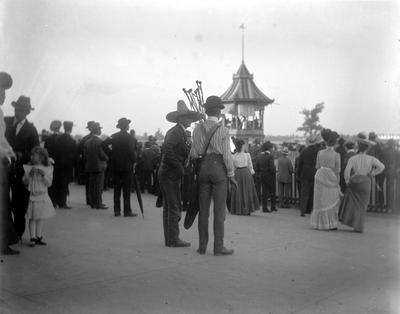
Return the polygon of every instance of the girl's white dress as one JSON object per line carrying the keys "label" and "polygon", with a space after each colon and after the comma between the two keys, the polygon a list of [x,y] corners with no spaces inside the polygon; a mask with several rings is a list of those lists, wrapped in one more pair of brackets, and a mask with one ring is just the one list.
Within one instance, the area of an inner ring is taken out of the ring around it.
{"label": "girl's white dress", "polygon": [[[53,166],[33,165],[23,165],[24,169],[24,182],[27,183],[27,188],[30,193],[28,209],[26,215],[26,219],[46,219],[51,217],[55,215],[55,210],[51,201],[48,195],[48,187],[51,186],[53,175]],[[34,172],[33,176],[29,175],[32,168],[38,168],[44,171],[44,175],[42,175]]]}

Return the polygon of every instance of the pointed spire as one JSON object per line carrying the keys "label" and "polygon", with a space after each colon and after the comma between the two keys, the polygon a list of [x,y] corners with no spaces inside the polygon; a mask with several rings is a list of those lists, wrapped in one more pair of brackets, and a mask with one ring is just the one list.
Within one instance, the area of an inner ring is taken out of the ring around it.
{"label": "pointed spire", "polygon": [[244,65],[244,32],[245,28],[244,24],[241,24],[240,27],[241,30],[242,28],[242,62]]}

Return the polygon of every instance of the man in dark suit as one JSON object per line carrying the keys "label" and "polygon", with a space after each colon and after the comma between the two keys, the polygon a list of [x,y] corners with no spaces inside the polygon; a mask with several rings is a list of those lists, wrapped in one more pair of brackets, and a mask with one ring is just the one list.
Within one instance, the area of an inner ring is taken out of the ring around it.
{"label": "man in dark suit", "polygon": [[132,212],[131,208],[130,195],[131,181],[134,163],[136,159],[135,152],[135,142],[132,136],[128,132],[131,120],[124,118],[120,118],[116,127],[120,129],[120,132],[114,134],[109,138],[103,142],[103,146],[107,147],[111,145],[111,149],[113,168],[114,202],[114,212],[115,216],[121,216],[121,190],[122,188],[123,200],[124,217],[134,217],[138,215]]}
{"label": "man in dark suit", "polygon": [[69,195],[69,184],[73,178],[73,170],[76,158],[77,144],[71,135],[72,132],[73,122],[64,120],[63,125],[65,132],[58,137],[55,143],[54,152],[54,158],[55,162],[54,169],[53,184],[55,191],[55,205],[62,209],[71,209],[71,207],[67,205],[67,195]]}
{"label": "man in dark suit", "polygon": [[191,123],[200,119],[200,115],[196,112],[189,110],[183,101],[178,101],[178,110],[168,113],[166,119],[171,122],[176,123],[166,134],[162,150],[162,157],[159,172],[159,179],[163,200],[163,221],[165,245],[169,247],[183,247],[190,246],[190,243],[184,241],[179,238],[179,222],[181,215],[181,183],[184,173],[184,166],[190,152],[185,131]]}
{"label": "man in dark suit", "polygon": [[[273,145],[271,142],[267,141],[262,145],[261,152],[255,159],[254,171],[258,181],[261,182],[261,192],[262,208],[263,212],[268,212],[277,211],[276,206],[276,168],[274,163],[274,159],[272,155]],[[268,209],[268,197],[270,198],[271,206],[271,210]]]}
{"label": "man in dark suit", "polygon": [[292,161],[288,158],[289,152],[288,148],[284,147],[282,151],[282,156],[278,160],[278,165],[277,180],[278,184],[279,206],[282,208],[289,208],[290,194],[292,180],[293,168]]}
{"label": "man in dark suit", "polygon": [[32,148],[39,145],[39,138],[38,133],[34,125],[27,120],[26,118],[33,109],[31,105],[30,98],[21,95],[16,102],[12,102],[12,106],[14,107],[14,117],[5,117],[6,130],[5,135],[9,143],[13,149],[16,155],[16,159],[13,172],[10,181],[11,181],[12,201],[12,211],[14,215],[14,221],[16,232],[21,239],[25,229],[25,216],[29,200],[29,192],[25,187],[22,181],[24,173],[23,164],[29,163]]}
{"label": "man in dark suit", "polygon": [[84,153],[84,147],[87,140],[91,138],[93,135],[91,131],[95,121],[88,121],[87,123],[87,127],[85,127],[89,130],[89,134],[85,135],[80,141],[78,145],[78,152],[79,156],[78,157],[80,166],[79,169],[80,174],[82,178],[81,181],[78,177],[78,182],[80,181],[85,184],[85,192],[86,204],[89,205],[91,204],[90,199],[88,185],[88,178],[85,173],[84,168],[85,170],[85,165],[86,163]]}
{"label": "man in dark suit", "polygon": [[298,165],[298,171],[300,178],[301,182],[300,205],[301,212],[301,216],[305,216],[306,213],[310,213],[312,211],[313,205],[314,177],[316,172],[316,161],[319,148],[317,144],[322,141],[320,136],[313,135],[307,139],[308,145],[299,156]]}
{"label": "man in dark suit", "polygon": [[107,164],[108,157],[104,151],[102,145],[102,140],[100,139],[101,131],[101,127],[99,123],[93,123],[91,131],[92,135],[86,142],[84,147],[85,165],[85,171],[88,176],[88,185],[90,206],[94,209],[108,209],[108,207],[102,203],[102,194],[104,187],[104,172],[106,168]]}

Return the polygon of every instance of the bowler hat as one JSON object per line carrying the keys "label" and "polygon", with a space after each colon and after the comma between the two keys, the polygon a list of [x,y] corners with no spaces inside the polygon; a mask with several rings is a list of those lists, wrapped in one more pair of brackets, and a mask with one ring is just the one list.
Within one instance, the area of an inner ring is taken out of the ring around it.
{"label": "bowler hat", "polygon": [[14,101],[11,103],[14,108],[24,109],[30,111],[35,109],[31,106],[30,98],[25,96],[20,96],[16,102]]}
{"label": "bowler hat", "polygon": [[64,121],[63,124],[64,130],[65,128],[69,129],[73,127],[73,122],[71,121]]}
{"label": "bowler hat", "polygon": [[11,77],[8,73],[4,72],[0,72],[0,89],[4,89],[5,90],[10,88],[11,87],[13,82]]}
{"label": "bowler hat", "polygon": [[91,131],[95,130],[102,129],[102,128],[98,122],[93,122],[93,123],[90,129]]}
{"label": "bowler hat", "polygon": [[123,127],[129,126],[130,122],[132,121],[124,117],[118,120],[118,124],[115,126],[118,128],[125,128]]}
{"label": "bowler hat", "polygon": [[213,108],[224,109],[225,107],[222,103],[222,101],[220,97],[216,96],[209,96],[206,100],[206,101],[203,105],[203,106],[206,110],[209,109]]}
{"label": "bowler hat", "polygon": [[166,119],[171,122],[176,123],[179,117],[186,117],[190,119],[194,122],[200,120],[202,115],[198,112],[189,110],[184,101],[180,99],[177,103],[177,110],[175,111],[170,112],[166,115]]}
{"label": "bowler hat", "polygon": [[263,143],[261,149],[262,151],[266,151],[272,148],[273,146],[273,145],[270,141],[266,141],[268,142]]}
{"label": "bowler hat", "polygon": [[92,129],[90,128],[92,128],[94,123],[96,122],[94,121],[88,121],[87,123],[87,127],[86,128],[90,130]]}

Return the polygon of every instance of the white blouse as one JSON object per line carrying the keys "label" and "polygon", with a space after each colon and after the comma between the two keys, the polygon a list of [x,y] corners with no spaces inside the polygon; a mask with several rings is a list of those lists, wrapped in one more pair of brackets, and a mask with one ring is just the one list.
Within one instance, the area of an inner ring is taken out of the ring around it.
{"label": "white blouse", "polygon": [[344,173],[344,177],[347,184],[350,180],[350,176],[353,170],[354,175],[368,175],[375,176],[383,171],[385,167],[378,159],[372,156],[368,155],[364,153],[360,153],[353,156],[349,159],[346,167]]}
{"label": "white blouse", "polygon": [[248,153],[240,152],[233,154],[233,159],[234,169],[247,167],[252,175],[253,174],[255,173],[253,167],[250,154]]}
{"label": "white blouse", "polygon": [[5,139],[5,134],[6,126],[4,120],[4,115],[2,110],[0,107],[0,158],[8,157],[7,158],[14,156],[12,155],[14,155],[12,147],[9,144],[6,138]]}

